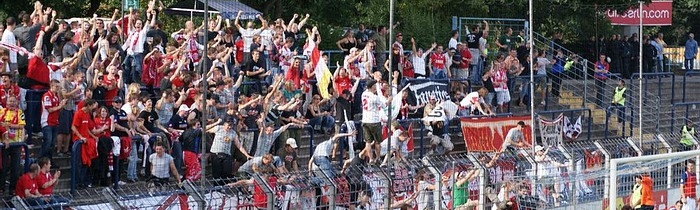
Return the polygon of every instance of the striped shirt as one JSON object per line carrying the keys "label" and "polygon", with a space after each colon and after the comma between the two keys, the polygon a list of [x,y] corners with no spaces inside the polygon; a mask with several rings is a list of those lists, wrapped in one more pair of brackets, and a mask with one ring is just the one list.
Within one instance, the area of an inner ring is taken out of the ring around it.
{"label": "striped shirt", "polygon": [[313,156],[314,157],[330,157],[332,152],[333,145],[334,139],[329,139],[317,145],[314,151]]}
{"label": "striped shirt", "polygon": [[170,166],[170,164],[173,160],[172,156],[166,153],[159,157],[157,153],[156,153],[149,155],[149,161],[151,162],[153,169],[153,176],[157,177],[158,178],[169,178],[170,176],[169,172]]}
{"label": "striped shirt", "polygon": [[214,131],[215,135],[210,151],[210,152],[215,154],[219,153],[223,153],[231,156],[231,148],[233,141],[239,141],[236,133],[233,129],[227,130],[223,129],[223,126],[216,126]]}

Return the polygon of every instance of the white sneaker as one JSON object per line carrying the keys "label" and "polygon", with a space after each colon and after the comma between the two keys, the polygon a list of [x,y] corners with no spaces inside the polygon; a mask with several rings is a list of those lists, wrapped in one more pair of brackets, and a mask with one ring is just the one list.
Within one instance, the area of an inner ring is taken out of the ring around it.
{"label": "white sneaker", "polygon": [[120,186],[126,185],[128,183],[121,181],[119,181],[118,184]]}

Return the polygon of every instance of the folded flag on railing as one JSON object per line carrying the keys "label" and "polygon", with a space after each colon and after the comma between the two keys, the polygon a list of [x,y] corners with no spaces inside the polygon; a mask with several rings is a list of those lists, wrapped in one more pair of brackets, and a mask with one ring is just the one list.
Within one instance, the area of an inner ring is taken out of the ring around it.
{"label": "folded flag on railing", "polygon": [[566,115],[564,118],[564,126],[563,128],[565,136],[571,140],[576,140],[580,134],[582,130],[581,120],[581,116],[579,116],[575,124],[572,124],[570,120]]}
{"label": "folded flag on railing", "polygon": [[0,47],[14,52],[19,53],[19,54],[24,56],[29,54],[30,52],[24,48],[16,45],[4,43],[0,42]]}

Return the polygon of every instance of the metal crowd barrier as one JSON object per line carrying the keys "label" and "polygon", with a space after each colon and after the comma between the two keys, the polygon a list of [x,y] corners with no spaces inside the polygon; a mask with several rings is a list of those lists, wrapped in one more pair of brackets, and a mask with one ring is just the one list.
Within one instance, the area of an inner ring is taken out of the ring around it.
{"label": "metal crowd barrier", "polygon": [[[569,119],[573,119],[574,118],[573,114],[577,112],[583,112],[588,114],[588,117],[582,117],[582,119],[586,119],[587,127],[586,131],[587,139],[589,142],[591,139],[591,125],[593,120],[592,113],[591,109],[583,108],[579,108],[581,109],[574,109],[556,110],[544,111],[540,111],[536,113],[538,116],[551,114],[551,118],[549,119],[555,119],[559,113],[566,115],[568,114]],[[534,124],[534,120],[533,118],[533,122]],[[583,134],[583,129],[582,132]]]}
{"label": "metal crowd barrier", "polygon": [[[649,92],[648,87],[649,89],[649,79],[656,79],[657,81],[657,96],[662,96],[662,79],[665,77],[670,77],[672,78],[671,89],[671,102],[673,102],[675,98],[675,74],[672,72],[662,72],[658,73],[645,73],[641,75],[644,80],[644,97],[647,97]],[[627,84],[631,84],[633,83],[635,79],[639,79],[641,74],[637,73],[633,73]],[[684,79],[684,88],[685,86],[685,77]]]}

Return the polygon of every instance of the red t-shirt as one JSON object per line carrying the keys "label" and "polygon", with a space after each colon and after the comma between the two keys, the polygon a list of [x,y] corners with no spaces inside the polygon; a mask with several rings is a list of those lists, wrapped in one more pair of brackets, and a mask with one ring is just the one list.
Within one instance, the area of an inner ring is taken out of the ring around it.
{"label": "red t-shirt", "polygon": [[436,52],[437,53],[432,53],[430,57],[431,63],[434,68],[443,69],[445,69],[445,64],[446,60],[444,55]]}
{"label": "red t-shirt", "polygon": [[300,80],[299,69],[296,67],[290,67],[287,71],[285,76],[285,80],[293,83],[295,89],[298,89],[300,84]]}
{"label": "red t-shirt", "polygon": [[[79,108],[75,113],[73,119],[72,126],[75,126],[78,131],[78,132],[81,136],[85,138],[90,138],[91,136],[89,135],[90,129],[91,131],[93,125],[93,121],[90,114],[85,112],[84,112],[82,108]],[[74,134],[73,135],[73,141],[75,141],[80,140],[79,135],[78,135]]]}
{"label": "red t-shirt", "polygon": [[164,65],[163,60],[164,59],[162,56],[158,57],[153,56],[149,58],[144,60],[143,63],[142,82],[146,85],[157,87],[159,87],[160,80],[163,76],[162,73],[158,73],[158,68]]}
{"label": "red t-shirt", "polygon": [[183,86],[184,84],[182,80],[181,80],[179,76],[177,77],[171,81],[172,86],[176,87],[174,88],[179,88]]}
{"label": "red t-shirt", "polygon": [[240,63],[244,62],[243,61],[243,53],[244,43],[243,39],[239,39],[235,42],[236,50],[237,48],[236,52],[235,57],[236,55],[236,60]]}
{"label": "red t-shirt", "polygon": [[[110,127],[112,122],[110,118],[106,118],[102,119],[98,117],[94,119],[95,128],[99,128],[105,126]],[[111,133],[109,129],[107,129],[99,135],[97,135],[95,136],[101,137],[105,137],[109,138],[111,137]]]}
{"label": "red t-shirt", "polygon": [[186,95],[187,93],[187,97],[183,102],[183,104],[185,104],[189,107],[191,107],[194,102],[194,98],[196,97],[197,91],[195,88],[191,88],[187,90]]}
{"label": "red t-shirt", "polygon": [[106,106],[111,106],[113,98],[117,96],[118,92],[118,86],[116,86],[117,83],[119,79],[119,75],[115,75],[113,79],[108,79],[108,75],[104,75],[102,81],[105,86],[109,86],[113,84],[115,84],[115,88],[111,90],[108,89],[106,93],[105,94],[105,102]]}
{"label": "red t-shirt", "polygon": [[460,70],[461,69],[465,69],[470,67],[469,66],[471,62],[467,62],[463,59],[472,59],[472,56],[469,50],[465,49],[460,52],[463,60],[461,62],[459,65]]}
{"label": "red t-shirt", "polygon": [[48,66],[40,57],[36,56],[32,56],[29,61],[28,65],[27,74],[26,73],[27,78],[34,80],[37,82],[41,83],[44,85],[48,85],[50,81],[49,76],[49,70]]}
{"label": "red t-shirt", "polygon": [[19,86],[15,85],[5,84],[1,85],[0,86],[0,105],[3,107],[7,107],[7,103],[6,103],[8,96],[14,96],[19,100],[20,95],[20,91]]}
{"label": "red t-shirt", "polygon": [[352,82],[349,77],[342,77],[338,76],[340,77],[336,77],[334,81],[335,83],[335,87],[337,92],[341,95],[344,90],[351,90],[352,86]]}
{"label": "red t-shirt", "polygon": [[57,107],[60,103],[58,95],[57,95],[50,91],[47,91],[42,97],[42,101],[43,109],[42,108],[41,122],[43,127],[45,121],[47,126],[57,126],[59,123],[58,117],[59,119],[60,110],[58,110],[51,112],[48,111],[49,109]]}
{"label": "red t-shirt", "polygon": [[25,189],[29,189],[29,193],[36,194],[38,191],[38,189],[35,181],[31,178],[29,173],[26,173],[21,176],[17,182],[15,190],[15,195],[19,196],[21,198],[27,198],[27,196],[25,193]]}
{"label": "red t-shirt", "polygon": [[42,188],[42,186],[46,183],[50,182],[53,178],[53,174],[49,173],[47,173],[39,172],[39,173],[35,178],[34,180],[37,186],[38,190],[39,193],[43,195],[51,195],[53,192],[53,185],[46,188]]}

